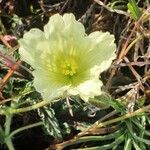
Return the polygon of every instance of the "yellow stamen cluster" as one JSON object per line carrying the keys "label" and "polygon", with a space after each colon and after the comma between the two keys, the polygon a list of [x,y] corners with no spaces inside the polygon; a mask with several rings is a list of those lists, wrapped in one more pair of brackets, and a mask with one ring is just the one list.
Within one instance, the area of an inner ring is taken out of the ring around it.
{"label": "yellow stamen cluster", "polygon": [[76,74],[77,72],[78,67],[76,62],[73,60],[66,60],[61,63],[62,74],[63,74],[67,76],[72,76]]}

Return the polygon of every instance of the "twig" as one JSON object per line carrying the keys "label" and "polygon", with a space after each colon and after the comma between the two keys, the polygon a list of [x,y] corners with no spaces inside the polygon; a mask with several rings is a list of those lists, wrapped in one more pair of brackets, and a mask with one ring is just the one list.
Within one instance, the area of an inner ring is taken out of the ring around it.
{"label": "twig", "polygon": [[98,0],[94,0],[96,3],[102,6],[106,9],[111,12],[116,12],[116,13],[124,15],[129,17],[130,16],[129,13],[126,12],[121,10],[113,9],[104,4],[102,1]]}
{"label": "twig", "polygon": [[[95,123],[91,126],[89,126],[91,127],[85,130],[86,131],[80,132],[77,136],[77,137],[82,136],[87,134],[93,130],[95,130],[96,126],[97,128],[97,123]],[[97,121],[97,122],[101,122],[111,117],[118,112],[115,111],[115,110],[111,112]]]}
{"label": "twig", "polygon": [[127,63],[129,62],[119,64],[119,66],[123,67],[126,66],[130,65],[131,66],[137,66],[141,67],[146,65],[150,65],[150,62],[148,61],[142,61],[138,62],[131,62]]}
{"label": "twig", "polygon": [[66,97],[66,101],[69,111],[69,112],[72,118],[74,115],[73,114],[72,107],[70,103],[70,98],[68,97]]}
{"label": "twig", "polygon": [[71,1],[69,0],[67,0],[61,8],[59,12],[61,15],[63,13],[67,6]]}
{"label": "twig", "polygon": [[[132,46],[133,46],[132,43],[129,45],[131,39],[134,33],[139,25],[139,24],[142,20],[144,16],[146,13],[146,11],[139,19],[138,21],[134,23],[134,26],[125,43],[119,55],[118,54],[118,59],[115,59],[117,60],[113,63],[116,65],[120,64],[121,63],[123,59],[126,55]],[[110,85],[111,81],[113,77],[116,73],[117,69],[117,67],[114,67],[111,72],[111,74],[106,84],[106,88],[108,88]],[[138,38],[133,41],[134,44],[135,42],[135,40],[139,41],[138,40],[142,37],[138,37]]]}
{"label": "twig", "polygon": [[16,62],[13,66],[8,72],[5,77],[1,80],[0,88],[0,92],[1,91],[8,81],[13,74],[16,70],[18,66],[21,62],[20,60]]}
{"label": "twig", "polygon": [[54,145],[50,145],[50,147],[45,150],[61,150],[68,146],[75,144],[77,144],[90,141],[97,141],[109,139],[115,138],[117,136],[122,134],[122,132],[123,131],[119,130],[114,133],[109,135],[109,137],[107,136],[90,136],[80,137],[76,138],[76,137],[72,139],[59,144]]}

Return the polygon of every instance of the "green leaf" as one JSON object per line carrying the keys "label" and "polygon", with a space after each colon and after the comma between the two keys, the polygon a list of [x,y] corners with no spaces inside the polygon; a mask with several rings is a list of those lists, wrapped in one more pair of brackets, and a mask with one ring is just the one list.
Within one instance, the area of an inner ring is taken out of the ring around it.
{"label": "green leaf", "polygon": [[127,135],[125,139],[125,141],[124,150],[131,150],[132,148],[132,141],[131,137]]}
{"label": "green leaf", "polygon": [[137,126],[138,126],[138,127],[140,130],[140,132],[144,132],[144,134],[147,134],[145,135],[150,136],[150,132],[145,129],[141,124],[139,121],[139,120],[136,119],[135,121],[135,118],[132,118],[132,122]]}
{"label": "green leaf", "polygon": [[133,127],[132,123],[128,120],[127,119],[126,124],[130,133],[135,140],[146,144],[146,145],[150,145],[150,141],[147,139],[141,138],[143,137],[138,137],[134,131],[133,132]]}
{"label": "green leaf", "polygon": [[121,112],[125,111],[125,107],[122,105],[124,104],[122,104],[117,100],[113,98],[109,95],[105,93],[106,94],[103,94],[94,98],[89,100],[89,103],[99,108],[102,108],[108,106],[106,107],[110,107],[110,106],[114,108],[116,111]]}
{"label": "green leaf", "polygon": [[38,113],[41,118],[42,122],[43,121],[46,133],[52,136],[57,140],[61,140],[62,138],[61,129],[60,129],[58,121],[56,117],[55,118],[55,113],[53,109],[49,106],[45,106],[42,108],[38,109]]}
{"label": "green leaf", "polygon": [[136,144],[138,143],[133,142],[133,143],[135,150],[141,150],[141,148],[139,147],[140,146]]}
{"label": "green leaf", "polygon": [[139,5],[137,5],[135,0],[129,0],[129,3],[127,5],[129,12],[130,10],[131,16],[136,22],[140,17],[141,15],[141,12],[138,6]]}

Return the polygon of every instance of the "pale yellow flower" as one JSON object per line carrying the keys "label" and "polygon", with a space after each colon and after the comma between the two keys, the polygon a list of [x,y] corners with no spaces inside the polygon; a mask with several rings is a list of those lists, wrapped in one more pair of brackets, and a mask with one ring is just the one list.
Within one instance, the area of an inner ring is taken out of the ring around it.
{"label": "pale yellow flower", "polygon": [[44,99],[49,100],[55,97],[62,96],[79,95],[83,100],[88,101],[88,99],[101,94],[101,89],[102,83],[99,79],[99,74],[105,70],[111,65],[112,61],[115,57],[115,51],[114,36],[109,34],[108,32],[103,33],[98,31],[86,36],[84,26],[80,22],[76,21],[73,14],[65,14],[62,16],[58,14],[54,14],[50,19],[48,23],[44,27],[44,32],[38,29],[32,29],[28,32],[24,34],[23,38],[19,40],[20,47],[19,51],[22,60],[23,60],[32,66],[35,70],[33,71],[34,81],[34,85],[37,91],[40,92]]}

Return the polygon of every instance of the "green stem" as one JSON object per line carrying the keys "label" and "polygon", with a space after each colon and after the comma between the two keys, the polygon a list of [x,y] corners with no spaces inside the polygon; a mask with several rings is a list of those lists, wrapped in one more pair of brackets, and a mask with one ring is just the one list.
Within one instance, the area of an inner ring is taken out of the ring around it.
{"label": "green stem", "polygon": [[10,131],[11,122],[12,118],[12,115],[8,114],[6,116],[5,129],[5,134],[6,136],[9,135]]}
{"label": "green stem", "polygon": [[11,138],[16,134],[17,134],[22,131],[26,130],[30,128],[36,127],[44,124],[43,123],[42,121],[37,123],[36,123],[22,127],[18,129],[17,129],[10,134],[9,137],[10,138]]}
{"label": "green stem", "polygon": [[5,143],[7,146],[9,150],[15,150],[15,149],[12,142],[11,138],[7,138],[5,141]]}
{"label": "green stem", "polygon": [[144,115],[142,113],[146,112],[150,109],[150,105],[148,105],[135,111],[124,115],[120,117],[110,120],[100,123],[99,122],[97,127],[103,127],[111,124],[117,122],[130,118],[138,115]]}
{"label": "green stem", "polygon": [[[44,100],[40,102],[31,106],[22,108],[14,109],[10,109],[6,111],[2,110],[0,110],[0,115],[5,115],[9,113],[10,114],[14,114],[21,113],[37,109],[46,105],[50,104],[53,100],[49,101],[46,101]],[[144,106],[144,107],[137,110],[131,113],[129,113],[125,115],[109,121],[101,123],[100,127],[101,126],[105,126],[105,124],[110,123],[110,124],[116,122],[120,121],[124,119],[130,118],[140,114],[141,116],[141,113],[148,112],[150,109],[150,105],[146,105],[148,106]],[[57,99],[61,99],[59,98],[55,98],[55,100]]]}
{"label": "green stem", "polygon": [[11,125],[12,115],[11,114],[7,114],[6,116],[5,129],[5,137],[6,135],[5,139],[5,143],[7,146],[9,150],[15,150],[12,142],[11,138],[9,138],[10,130]]}
{"label": "green stem", "polygon": [[14,114],[21,113],[29,111],[34,110],[47,105],[51,103],[52,101],[60,99],[60,97],[57,97],[51,100],[44,100],[31,106],[20,108],[16,109],[10,108],[7,110],[0,110],[0,115]]}
{"label": "green stem", "polygon": [[22,108],[14,109],[10,109],[10,113],[13,114],[21,113],[33,110],[37,109],[46,105],[50,104],[50,101],[42,101],[38,103],[31,106],[26,107]]}
{"label": "green stem", "polygon": [[[10,134],[8,132],[9,136],[6,137],[5,142],[9,150],[15,150],[13,145],[12,140],[11,140],[14,135],[24,130],[38,126],[43,125],[43,122],[40,122],[36,123],[22,127],[14,131]],[[8,129],[7,131],[9,131]],[[6,132],[5,131],[5,133],[6,133]]]}

